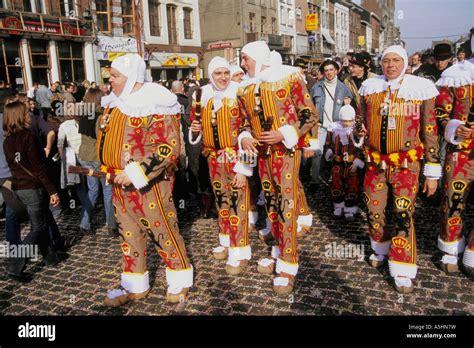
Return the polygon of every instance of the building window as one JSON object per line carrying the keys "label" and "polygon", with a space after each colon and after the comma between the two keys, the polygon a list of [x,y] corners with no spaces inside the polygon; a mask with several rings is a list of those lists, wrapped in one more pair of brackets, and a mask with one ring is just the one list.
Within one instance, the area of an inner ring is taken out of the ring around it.
{"label": "building window", "polygon": [[153,36],[161,36],[160,15],[160,4],[158,0],[148,0],[149,19],[150,25],[150,35]]}
{"label": "building window", "polygon": [[249,22],[250,28],[249,28],[252,33],[256,31],[255,24],[255,13],[249,12]]}
{"label": "building window", "polygon": [[[76,15],[74,0],[60,0],[59,3],[61,16],[68,17],[77,17],[77,13]],[[35,1],[40,3],[43,1],[39,0]]]}
{"label": "building window", "polygon": [[134,17],[135,15],[135,8],[134,1],[126,0],[121,0],[122,16],[123,35],[134,35],[135,31],[134,29],[135,23]]}
{"label": "building window", "polygon": [[272,24],[271,22],[272,28],[272,34],[276,34],[278,33],[277,24],[277,19],[273,17],[272,20]]}
{"label": "building window", "polygon": [[183,16],[184,35],[185,39],[189,39],[188,40],[193,38],[192,23],[192,9],[190,8],[183,8],[184,15]]}
{"label": "building window", "polygon": [[260,32],[262,33],[266,33],[267,22],[266,17],[262,16],[261,19],[261,28]]}
{"label": "building window", "polygon": [[287,25],[291,27],[293,26],[294,18],[294,13],[291,9],[287,9],[287,14],[288,18]]}
{"label": "building window", "polygon": [[111,19],[110,0],[96,0],[96,8],[97,22],[98,30],[101,32],[106,33],[110,33],[111,31]]}
{"label": "building window", "polygon": [[281,23],[282,25],[286,25],[287,21],[286,18],[287,20],[287,15],[285,9],[285,7],[284,6],[280,6],[280,17]]}
{"label": "building window", "polygon": [[176,11],[177,7],[173,5],[167,5],[167,14],[168,32],[168,36],[169,44],[172,45],[176,45],[177,43],[177,36],[176,15]]}
{"label": "building window", "polygon": [[17,11],[28,12],[32,12],[31,1],[31,0],[18,0],[16,1],[12,1],[9,3],[12,10]]}
{"label": "building window", "polygon": [[36,13],[45,13],[45,10],[43,6],[43,1],[41,0],[34,0],[35,7]]}
{"label": "building window", "polygon": [[12,85],[12,87],[20,91],[24,91],[23,63],[21,57],[21,53],[19,49],[19,41],[6,39],[2,39],[0,42],[0,47],[2,51],[0,54],[0,80],[1,80]]}
{"label": "building window", "polygon": [[61,81],[67,82],[82,81],[85,79],[85,75],[83,55],[83,47],[82,43],[74,42],[58,42],[57,46],[59,63],[60,77]]}
{"label": "building window", "polygon": [[31,65],[32,81],[40,83],[46,83],[48,80],[48,71],[50,68],[49,51],[48,47],[49,47],[48,41],[36,40],[29,40],[28,44],[30,64]]}

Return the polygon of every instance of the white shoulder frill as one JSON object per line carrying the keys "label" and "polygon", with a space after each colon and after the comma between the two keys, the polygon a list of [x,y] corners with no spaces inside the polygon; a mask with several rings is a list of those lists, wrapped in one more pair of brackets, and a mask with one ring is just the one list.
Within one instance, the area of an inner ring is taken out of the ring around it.
{"label": "white shoulder frill", "polygon": [[470,65],[466,65],[464,64],[458,64],[454,65],[447,69],[443,72],[440,79],[436,83],[437,86],[444,87],[460,87],[468,85],[471,85],[472,81],[471,73],[472,68],[470,63],[466,63]]}

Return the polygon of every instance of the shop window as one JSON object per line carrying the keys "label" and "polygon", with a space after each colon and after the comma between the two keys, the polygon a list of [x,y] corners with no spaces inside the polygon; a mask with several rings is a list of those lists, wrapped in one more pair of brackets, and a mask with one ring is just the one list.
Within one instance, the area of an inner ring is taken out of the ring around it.
{"label": "shop window", "polygon": [[184,33],[185,39],[192,39],[193,35],[192,26],[192,9],[190,8],[183,8],[184,16],[183,15]]}
{"label": "shop window", "polygon": [[176,15],[176,11],[177,7],[173,5],[167,5],[167,12],[168,30],[168,34],[169,44],[172,45],[176,45],[177,43],[177,36]]}
{"label": "shop window", "polygon": [[158,0],[148,0],[149,19],[150,25],[150,35],[153,36],[161,36],[160,15],[160,10],[161,6]]}
{"label": "shop window", "polygon": [[121,0],[122,16],[123,35],[134,35],[134,26],[135,22],[134,18],[135,14],[134,1],[126,0]]}
{"label": "shop window", "polygon": [[30,40],[28,43],[29,55],[32,77],[33,82],[48,82],[48,71],[50,68],[49,53],[48,46],[49,46],[47,41],[37,40]]}
{"label": "shop window", "polygon": [[111,11],[110,0],[96,0],[96,10],[97,22],[98,30],[101,32],[106,33],[110,33],[111,31]]}
{"label": "shop window", "polygon": [[20,52],[19,45],[19,41],[13,40],[0,40],[0,44],[2,52],[0,52],[0,79],[6,83],[11,84],[13,88],[15,88],[20,91],[24,91],[25,89],[23,71],[23,61]]}
{"label": "shop window", "polygon": [[62,82],[81,82],[85,79],[85,75],[83,55],[83,46],[81,43],[73,42],[58,42],[58,49],[59,67],[61,79]]}

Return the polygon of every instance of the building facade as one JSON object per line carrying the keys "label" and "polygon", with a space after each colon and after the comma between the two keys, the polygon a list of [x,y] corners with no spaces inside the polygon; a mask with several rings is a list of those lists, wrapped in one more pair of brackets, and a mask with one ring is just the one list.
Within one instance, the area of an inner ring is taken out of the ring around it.
{"label": "building facade", "polygon": [[308,33],[306,30],[306,17],[309,13],[309,5],[313,5],[306,0],[296,0],[295,5],[295,11],[296,33],[295,50],[296,56],[308,55],[312,54],[309,45]]}
{"label": "building facade", "polygon": [[223,1],[207,0],[199,0],[203,57],[200,63],[206,76],[208,64],[213,57],[218,56],[226,57],[231,64],[240,64],[239,56],[242,48],[246,43],[258,40],[265,40],[271,49],[279,52],[286,56],[291,52],[291,37],[287,35],[279,35],[278,4],[279,0],[227,0]]}
{"label": "building facade", "polygon": [[349,7],[345,2],[341,1],[337,1],[334,5],[334,18],[335,28],[336,54],[344,54],[349,51]]}
{"label": "building facade", "polygon": [[81,81],[85,79],[94,80],[95,76],[94,68],[95,62],[92,43],[94,36],[89,5],[86,0],[60,2],[51,0],[2,0],[0,4],[0,47],[2,51],[0,55],[0,79],[11,85],[20,91],[26,92],[35,83],[49,84],[56,81]]}
{"label": "building facade", "polygon": [[[148,63],[148,78],[154,81],[161,80],[173,80],[186,77],[195,78],[201,78],[201,71],[199,67],[199,62],[202,56],[202,52],[200,8],[198,0],[141,0],[142,6],[143,39],[145,59]],[[206,21],[211,21],[219,15],[212,10],[204,14]]]}
{"label": "building facade", "polygon": [[279,0],[278,10],[279,28],[279,35],[281,35],[284,42],[284,49],[279,51],[282,56],[284,63],[288,64],[292,64],[295,58],[296,52],[296,39],[297,35],[296,26],[296,15],[295,0]]}

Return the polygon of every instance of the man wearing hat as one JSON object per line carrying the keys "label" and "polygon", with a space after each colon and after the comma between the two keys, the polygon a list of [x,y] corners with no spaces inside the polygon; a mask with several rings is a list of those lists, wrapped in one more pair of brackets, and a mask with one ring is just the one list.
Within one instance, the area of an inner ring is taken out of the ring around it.
{"label": "man wearing hat", "polygon": [[[407,52],[401,45],[387,47],[382,56],[382,66],[384,75],[369,79],[362,83],[360,91],[361,100],[360,115],[362,123],[356,128],[359,136],[365,136],[365,152],[367,167],[364,183],[364,193],[363,198],[368,210],[368,219],[371,245],[373,252],[368,261],[374,267],[382,267],[388,256],[390,274],[394,279],[395,289],[402,293],[413,292],[413,280],[417,275],[416,255],[416,240],[412,216],[414,211],[419,182],[420,161],[424,156],[425,162],[423,174],[426,179],[423,190],[429,197],[435,192],[442,172],[439,157],[438,134],[434,110],[435,98],[438,94],[435,84],[426,79],[411,75],[404,75],[408,64]],[[393,197],[395,221],[393,233],[387,229],[385,215],[389,192]]]}
{"label": "man wearing hat", "polygon": [[144,298],[150,291],[149,273],[147,269],[147,237],[150,238],[166,266],[167,300],[174,303],[184,300],[188,291],[193,284],[193,268],[188,257],[183,240],[179,233],[177,215],[172,195],[174,180],[174,172],[180,152],[180,106],[176,96],[165,88],[154,83],[145,83],[146,64],[138,54],[127,54],[112,61],[110,82],[114,93],[102,98],[102,105],[105,109],[100,121],[100,131],[97,138],[97,155],[101,162],[101,169],[108,177],[115,175],[113,191],[113,203],[121,240],[122,264],[121,282],[119,288],[108,291],[104,303],[109,306],[119,306],[131,301]]}
{"label": "man wearing hat", "polygon": [[248,43],[242,50],[242,66],[247,70],[248,79],[244,80],[238,93],[242,112],[246,117],[246,128],[239,136],[239,147],[250,153],[258,154],[258,167],[264,193],[267,211],[273,235],[278,244],[272,251],[271,257],[259,261],[258,272],[271,274],[276,270],[277,276],[273,282],[274,291],[278,294],[288,294],[292,292],[299,265],[298,261],[297,234],[298,225],[312,225],[312,215],[306,216],[307,221],[303,221],[302,215],[298,217],[298,201],[301,184],[299,180],[299,170],[302,148],[307,147],[316,150],[317,138],[310,139],[309,132],[316,127],[313,134],[317,135],[316,109],[312,103],[302,74],[293,67],[282,65],[270,66],[270,50],[264,40]]}
{"label": "man wearing hat", "polygon": [[229,274],[235,275],[244,271],[251,257],[251,249],[249,243],[249,213],[250,197],[249,188],[246,177],[253,176],[253,167],[249,164],[245,164],[239,156],[237,139],[244,120],[239,111],[237,96],[238,83],[231,81],[231,68],[227,60],[221,57],[214,57],[209,64],[208,72],[211,83],[203,87],[200,99],[193,95],[193,106],[191,114],[192,123],[189,135],[190,144],[196,144],[202,140],[202,152],[207,157],[210,178],[216,201],[218,215],[219,235],[219,246],[213,249],[213,257],[220,260],[227,259],[225,270]]}
{"label": "man wearing hat", "polygon": [[438,240],[438,248],[444,253],[441,259],[441,268],[447,273],[453,273],[458,272],[459,255],[465,253],[462,260],[467,276],[474,277],[474,229],[468,234],[467,243],[463,235],[463,220],[462,215],[465,209],[465,205],[474,181],[474,97],[473,93],[474,83],[474,64],[456,64],[442,73],[442,78],[436,83],[440,88],[440,93],[436,101],[436,112],[440,129],[448,144],[446,151],[446,161],[444,167],[444,174],[443,197],[441,205],[441,230]]}
{"label": "man wearing hat", "polygon": [[450,45],[446,43],[440,43],[435,46],[433,54],[435,61],[433,64],[429,64],[425,63],[416,71],[414,75],[425,78],[429,79],[434,83],[439,80],[443,71],[444,71],[452,65],[451,60],[453,53]]}
{"label": "man wearing hat", "polygon": [[357,110],[360,106],[360,101],[359,90],[363,82],[368,78],[376,77],[377,75],[371,72],[370,71],[371,57],[369,53],[365,51],[361,51],[363,52],[356,53],[354,57],[349,61],[349,68],[350,74],[344,81],[344,82],[351,92],[353,96],[351,103],[352,107]]}

